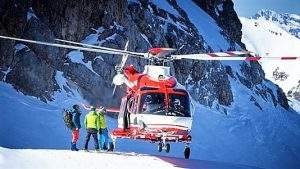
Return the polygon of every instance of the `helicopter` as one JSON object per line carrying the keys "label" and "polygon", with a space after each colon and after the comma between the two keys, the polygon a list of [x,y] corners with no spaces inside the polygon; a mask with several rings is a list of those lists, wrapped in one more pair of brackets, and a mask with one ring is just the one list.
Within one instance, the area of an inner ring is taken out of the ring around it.
{"label": "helicopter", "polygon": [[[128,51],[128,40],[124,50],[98,46],[59,39],[55,39],[57,43],[44,42],[5,36],[0,36],[0,38],[41,45],[46,45],[56,47],[93,52],[118,55],[122,56],[121,63],[115,66],[116,74],[113,78],[113,82],[114,86],[113,93],[114,94],[117,86],[126,85],[127,88],[126,93],[122,98],[119,110],[112,110],[118,113],[118,126],[111,131],[110,134],[113,141],[111,146],[115,149],[116,139],[129,139],[149,141],[156,144],[159,152],[163,150],[169,153],[171,148],[170,143],[175,142],[179,142],[185,144],[183,154],[187,160],[190,156],[191,150],[190,145],[192,138],[191,134],[193,117],[195,107],[192,103],[190,95],[185,88],[178,83],[175,77],[170,74],[170,67],[165,65],[165,63],[183,59],[202,60],[217,60],[221,61],[225,60],[246,61],[275,60],[292,60],[299,59],[300,57],[261,57],[249,51],[233,51],[208,53],[173,55],[176,49],[170,48],[151,48],[145,53]],[[132,65],[125,65],[129,56],[148,60],[150,64],[144,65],[144,72],[138,72],[136,68]]]}

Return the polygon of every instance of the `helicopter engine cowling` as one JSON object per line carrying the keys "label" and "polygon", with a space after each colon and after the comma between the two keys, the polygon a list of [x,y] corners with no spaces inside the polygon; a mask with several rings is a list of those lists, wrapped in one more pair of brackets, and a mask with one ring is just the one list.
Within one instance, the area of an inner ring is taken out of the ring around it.
{"label": "helicopter engine cowling", "polygon": [[117,86],[119,86],[123,84],[126,84],[127,86],[127,87],[131,88],[135,85],[127,79],[124,75],[125,74],[118,74],[114,76],[113,80],[113,84]]}

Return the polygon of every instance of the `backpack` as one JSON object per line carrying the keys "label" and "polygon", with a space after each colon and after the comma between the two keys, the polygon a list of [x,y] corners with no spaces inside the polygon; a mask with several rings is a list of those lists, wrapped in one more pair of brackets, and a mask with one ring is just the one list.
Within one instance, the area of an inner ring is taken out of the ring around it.
{"label": "backpack", "polygon": [[73,121],[73,116],[71,112],[67,110],[64,109],[63,112],[63,118],[64,122],[67,127],[68,128],[72,130],[75,128],[75,125]]}

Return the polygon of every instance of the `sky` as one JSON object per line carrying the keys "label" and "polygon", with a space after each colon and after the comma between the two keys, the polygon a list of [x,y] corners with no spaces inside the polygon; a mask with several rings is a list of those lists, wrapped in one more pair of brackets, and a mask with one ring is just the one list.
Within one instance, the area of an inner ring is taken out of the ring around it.
{"label": "sky", "polygon": [[256,13],[261,9],[270,9],[275,11],[279,13],[291,13],[300,15],[300,0],[233,0],[235,9],[238,15],[241,16],[248,17],[252,16]]}

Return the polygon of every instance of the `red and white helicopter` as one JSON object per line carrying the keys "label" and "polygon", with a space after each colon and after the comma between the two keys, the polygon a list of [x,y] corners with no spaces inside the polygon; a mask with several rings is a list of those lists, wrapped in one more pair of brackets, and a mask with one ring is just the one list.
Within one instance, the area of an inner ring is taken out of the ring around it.
{"label": "red and white helicopter", "polygon": [[[149,141],[158,144],[158,150],[160,153],[163,149],[168,153],[170,150],[170,142],[181,142],[185,144],[184,153],[184,158],[189,158],[190,154],[190,149],[189,145],[192,141],[191,132],[194,109],[188,92],[182,87],[170,73],[170,67],[164,65],[164,63],[176,60],[184,59],[203,60],[242,60],[247,61],[270,60],[290,60],[299,59],[300,57],[259,57],[248,51],[236,51],[195,54],[175,55],[171,54],[176,50],[169,48],[152,48],[146,53],[140,53],[128,51],[128,42],[126,43],[125,50],[114,49],[58,39],[55,40],[59,43],[53,43],[37,41],[4,36],[0,36],[0,38],[24,42],[70,49],[111,54],[122,55],[122,60],[120,64],[116,66],[117,75],[113,78],[114,92],[116,87],[124,84],[128,87],[126,94],[122,99],[118,117],[118,127],[111,131],[111,136],[113,140],[113,147],[117,138],[139,139]],[[133,65],[124,66],[129,56],[137,57],[149,60],[149,64],[144,66],[144,72],[138,72]]]}

